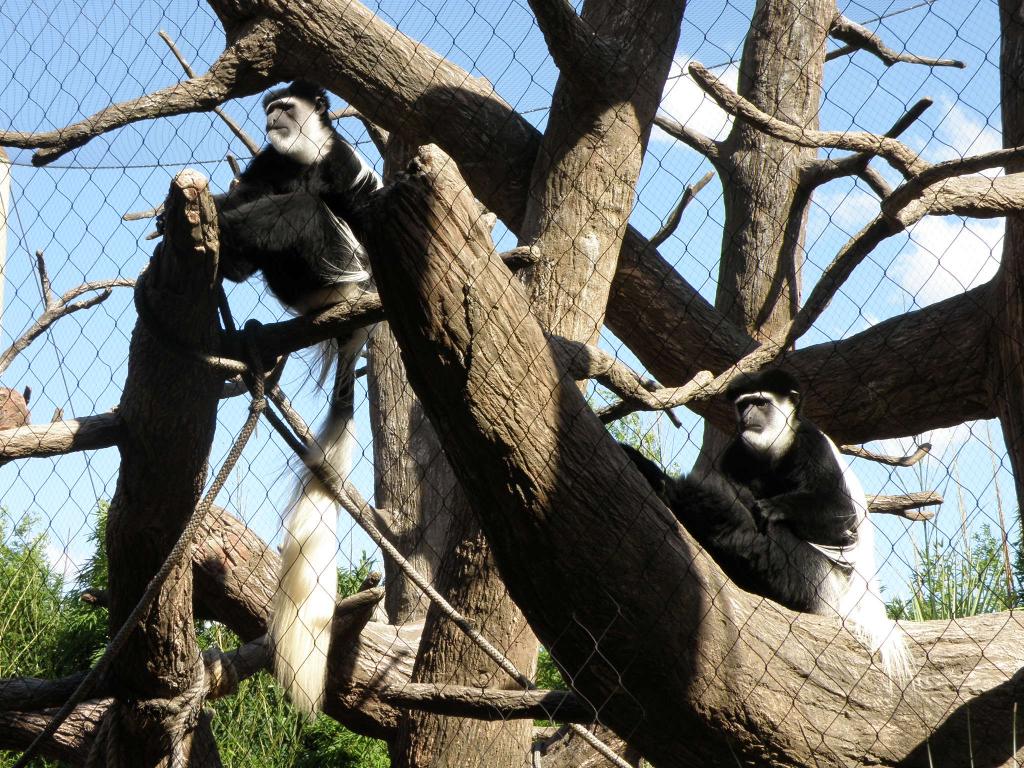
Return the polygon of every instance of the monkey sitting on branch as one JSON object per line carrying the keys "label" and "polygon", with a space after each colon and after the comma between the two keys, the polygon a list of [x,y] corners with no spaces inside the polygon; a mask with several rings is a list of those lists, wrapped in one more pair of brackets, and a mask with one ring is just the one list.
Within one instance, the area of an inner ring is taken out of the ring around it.
{"label": "monkey sitting on branch", "polygon": [[873,652],[879,651],[886,674],[897,683],[907,683],[911,674],[904,632],[887,616],[876,577],[873,528],[867,514],[867,502],[860,483],[831,440],[800,413],[800,390],[795,378],[778,368],[738,378],[725,392],[734,407],[738,431],[724,453],[718,468],[703,477],[670,477],[659,466],[628,445],[622,447],[679,520],[740,588],[768,597],[793,610],[837,617]]}

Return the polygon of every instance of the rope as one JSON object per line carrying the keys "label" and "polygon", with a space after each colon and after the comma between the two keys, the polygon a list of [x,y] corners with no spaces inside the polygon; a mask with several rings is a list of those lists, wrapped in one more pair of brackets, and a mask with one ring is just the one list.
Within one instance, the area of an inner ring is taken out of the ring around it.
{"label": "rope", "polygon": [[[276,413],[267,407],[261,358],[255,347],[253,330],[259,323],[251,319],[247,324],[245,338],[252,368],[238,361],[208,354],[183,343],[166,329],[144,298],[144,274],[138,278],[134,294],[137,311],[150,333],[174,352],[206,364],[217,371],[244,375],[252,373],[248,378],[253,395],[247,419],[209,491],[194,511],[188,523],[158,572],[152,578],[135,608],[123,624],[96,665],[92,668],[62,708],[30,745],[14,768],[24,768],[43,743],[51,737],[107,670],[160,590],[169,573],[182,562],[185,555],[190,555],[195,535],[251,436],[261,413],[301,459],[310,451]],[[357,503],[348,486],[332,468],[321,462],[309,466],[311,472],[358,523],[376,545],[395,562],[406,576],[501,669],[525,689],[536,689],[535,683],[525,675],[464,616],[448,602],[378,529],[371,518],[372,508],[364,499]],[[169,702],[183,701],[172,727],[172,733],[182,733],[194,727],[201,713],[206,690],[205,667],[200,656],[198,673],[187,691]],[[115,702],[100,726],[86,765],[94,764],[100,747],[108,757],[120,752],[111,748]],[[570,729],[618,768],[632,767],[582,725],[569,724]],[[172,768],[184,768],[186,761],[178,741],[172,752]],[[220,304],[227,323],[230,316],[223,311],[226,301],[222,298]],[[275,385],[275,400],[285,400]]]}
{"label": "rope", "polygon": [[164,324],[159,316],[151,307],[146,296],[144,287],[148,271],[143,271],[137,279],[134,294],[134,302],[138,315],[151,335],[171,351],[185,358],[205,364],[219,373],[234,375],[243,375],[250,372],[250,368],[245,363],[231,358],[214,355],[199,349],[183,341]]}
{"label": "rope", "polygon": [[[413,583],[433,602],[437,605],[443,615],[453,622],[505,672],[526,690],[536,689],[535,683],[525,675],[497,648],[478,631],[471,621],[450,604],[377,528],[371,518],[373,509],[365,500],[355,501],[355,495],[350,492],[350,485],[339,477],[332,467],[321,462],[307,465],[312,473],[355,520],[377,546],[394,561],[409,580]],[[618,768],[633,768],[587,729],[578,724],[568,724],[572,731]],[[309,450],[272,409],[266,409],[264,414],[273,427],[299,457],[304,458],[309,454]]]}
{"label": "rope", "polygon": [[[98,680],[103,677],[160,591],[169,573],[190,558],[194,539],[216,497],[226,482],[253,432],[267,403],[264,394],[264,381],[261,360],[258,354],[253,356],[253,399],[250,405],[248,417],[218,474],[200,504],[196,507],[174,546],[157,572],[150,580],[142,596],[107,647],[99,661],[93,666],[63,706],[28,747],[13,768],[25,768],[44,743],[49,740],[72,712],[89,694]],[[140,277],[136,287],[136,296],[140,293],[143,282]],[[246,339],[251,346],[253,333],[246,333]],[[255,321],[250,321],[245,328],[250,329]]]}

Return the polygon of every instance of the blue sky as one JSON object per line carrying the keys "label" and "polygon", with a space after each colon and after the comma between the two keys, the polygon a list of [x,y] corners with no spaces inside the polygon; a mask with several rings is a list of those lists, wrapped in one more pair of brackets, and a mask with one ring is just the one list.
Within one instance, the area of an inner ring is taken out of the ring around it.
{"label": "blue sky", "polygon": [[[226,152],[245,158],[247,152],[211,113],[138,124],[100,138],[44,169],[31,168],[28,152],[13,151],[13,199],[1,343],[6,347],[41,310],[32,253],[44,249],[55,289],[61,292],[85,280],[136,275],[151,254],[147,222],[123,223],[122,213],[149,208],[164,198],[170,178],[186,165],[201,169],[222,190],[230,178]],[[116,102],[171,84],[182,77],[180,67],[156,33],[163,28],[200,71],[218,56],[224,39],[213,13],[202,2],[7,1],[0,10],[0,122],[25,131],[58,128]],[[964,70],[898,65],[889,69],[861,52],[827,64],[822,128],[883,131],[917,99],[929,95],[936,103],[903,138],[933,161],[999,146],[997,9],[993,0],[967,4],[954,0],[846,3],[846,15],[880,33],[892,47],[967,61]],[[943,298],[990,277],[998,262],[1003,222],[928,218],[908,234],[885,243],[856,273],[802,344],[844,337],[887,317]],[[401,30],[493,84],[501,96],[543,129],[556,72],[525,2],[397,1],[368,4]],[[119,399],[134,311],[123,289],[98,308],[63,320],[16,361],[3,377],[4,386],[32,386],[34,421],[46,421],[57,406],[69,417],[109,410]],[[88,554],[89,510],[114,492],[118,454],[108,451],[11,464],[0,469],[8,512],[34,515],[50,536],[54,555],[78,563]],[[856,466],[869,493],[937,488],[953,502],[960,487],[968,524],[995,523],[994,461],[1005,463],[998,426],[975,425],[930,436],[941,451],[923,468],[893,471],[859,461]],[[664,111],[711,133],[723,123],[683,74],[685,61],[699,60],[727,79],[733,76],[753,3],[690,0]],[[291,482],[284,449],[262,428],[221,499],[270,540]],[[685,186],[701,177],[711,165],[656,129],[644,164],[632,223],[648,235],[657,230]],[[714,296],[722,219],[721,188],[717,178],[692,202],[677,233],[662,247],[662,254],[710,300]],[[877,202],[864,186],[843,180],[822,188],[814,199],[807,239],[806,291],[846,239],[877,211]],[[901,591],[912,555],[905,523],[880,520],[879,560],[896,550],[882,577],[891,590]],[[700,437],[699,420],[682,411],[685,429],[675,430],[664,419],[646,418],[644,428],[657,430],[669,459],[684,469],[691,462]],[[233,288],[231,298],[236,317],[280,318],[281,308],[255,284]],[[290,364],[284,384],[310,422],[321,412],[325,397],[309,384],[304,364]],[[212,463],[218,465],[245,415],[243,402],[224,402]],[[342,563],[355,562],[372,545],[342,517]],[[259,140],[263,123],[254,97],[226,107]],[[356,481],[368,494],[373,486],[365,408],[359,426],[366,459],[356,465]],[[355,121],[347,120],[340,129],[379,167],[379,158]],[[952,534],[962,518],[951,502],[937,520],[941,530]],[[1004,505],[1013,493],[1008,467],[997,470]],[[633,365],[636,360],[610,335],[605,343]],[[499,225],[500,247],[513,244]],[[892,182],[893,173],[876,163]]]}

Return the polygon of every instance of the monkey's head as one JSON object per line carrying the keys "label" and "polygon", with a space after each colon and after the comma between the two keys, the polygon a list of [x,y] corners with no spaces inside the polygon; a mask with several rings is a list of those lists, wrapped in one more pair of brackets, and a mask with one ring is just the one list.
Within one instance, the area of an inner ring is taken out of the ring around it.
{"label": "monkey's head", "polygon": [[334,132],[328,116],[329,102],[325,88],[308,81],[298,80],[286,87],[269,92],[263,99],[268,140],[274,149],[298,162],[308,165],[317,162],[325,155]]}
{"label": "monkey's head", "polygon": [[752,451],[773,460],[783,456],[792,444],[799,421],[800,392],[797,380],[790,374],[780,369],[768,370],[742,376],[733,382],[726,391],[727,398],[733,403],[737,422],[737,436]]}

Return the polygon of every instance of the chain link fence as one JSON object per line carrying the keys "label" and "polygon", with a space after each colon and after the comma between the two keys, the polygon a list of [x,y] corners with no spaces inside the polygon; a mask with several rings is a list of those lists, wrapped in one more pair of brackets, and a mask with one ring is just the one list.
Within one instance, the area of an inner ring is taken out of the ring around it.
{"label": "chain link fence", "polygon": [[[732,648],[706,647],[694,636],[693,668],[721,664],[721,674],[697,675],[713,700],[719,680],[734,714],[765,706],[757,691],[773,690],[777,707],[747,734],[799,720],[806,751],[828,763],[922,757],[892,733],[940,733],[973,757],[979,732],[1015,745],[1016,720],[943,733],[971,698],[954,679],[950,702],[939,695],[943,632],[972,633],[969,617],[1014,610],[1020,602],[1020,521],[1013,467],[1011,373],[975,395],[942,392],[959,371],[971,382],[1007,337],[1007,215],[1021,209],[1009,176],[1015,157],[988,157],[1007,145],[1000,109],[1013,76],[999,70],[1008,32],[996,2],[851,2],[832,9],[783,0],[748,3],[690,0],[636,179],[629,221],[641,243],[626,272],[660,259],[667,272],[647,275],[647,303],[628,307],[613,284],[606,327],[589,293],[607,293],[611,276],[595,264],[586,289],[554,300],[545,329],[576,315],[595,326],[591,371],[580,374],[591,409],[608,416],[608,431],[675,475],[713,466],[724,445],[721,397],[686,400],[678,389],[706,368],[716,377],[759,345],[799,349],[780,358],[802,379],[806,412],[834,437],[868,495],[876,579],[889,615],[906,627],[916,678],[864,695],[876,703],[837,711],[819,688],[879,685],[862,669],[845,678],[826,655],[809,664],[807,684],[776,677],[763,597],[732,614],[732,584],[706,597],[737,625]],[[222,108],[127,122],[42,165],[17,133],[55,132],[213,67],[226,47],[218,3],[15,2],[0,9],[0,142],[8,154],[0,169],[0,379],[5,397],[0,535],[0,750],[0,765],[13,765],[108,644],[107,515],[131,441],[118,420],[137,315],[132,286],[153,257],[157,209],[180,170],[195,168],[222,194],[265,138],[260,94],[228,100]],[[263,421],[232,470],[195,548],[196,634],[206,662],[208,713],[195,709],[187,730],[208,722],[223,765],[585,765],[642,763],[641,752],[609,703],[590,697],[592,672],[619,680],[616,696],[650,717],[652,704],[603,645],[637,617],[632,605],[616,605],[606,636],[574,612],[559,631],[544,623],[540,647],[494,570],[509,567],[508,549],[489,554],[473,510],[492,502],[461,490],[464,468],[440,450],[457,424],[434,430],[407,382],[397,343],[381,323],[358,367],[350,506],[364,496],[377,506],[362,523],[342,510],[337,523],[339,593],[365,626],[335,618],[334,634],[363,649],[347,659],[387,687],[386,695],[329,678],[327,713],[304,719],[264,672],[266,655],[252,663],[210,649],[261,648],[284,513],[292,502],[303,464],[281,434]],[[559,31],[543,30],[528,3],[367,2],[371,14],[480,81],[451,87],[492,89],[530,133],[531,158],[552,126],[572,125],[573,103],[550,52]],[[511,214],[484,198],[503,196],[499,157],[524,155],[510,142],[468,162],[439,138],[488,212],[479,218],[510,267],[537,277],[537,254],[519,246],[556,242],[565,218],[540,216],[544,230],[521,233],[522,219],[580,194],[584,171],[553,193],[538,183]],[[397,114],[389,104],[375,122],[334,95],[335,128],[386,180],[416,151],[400,143],[492,117],[466,114],[453,97],[450,124],[424,130],[422,115],[439,108],[423,93],[423,113]],[[278,389],[307,425],[325,420],[331,385],[316,347],[290,356]],[[82,765],[92,753],[104,712],[90,695],[65,735],[42,746],[45,758]],[[276,324],[295,317],[256,279],[225,285],[232,318]],[[210,478],[225,462],[252,402],[241,385],[220,399],[209,458]],[[1012,679],[1015,658],[990,631],[975,638],[971,659],[992,672],[979,693]],[[550,698],[486,700],[482,693],[521,688],[479,644],[489,643]],[[952,337],[968,310],[994,328],[972,361],[970,338]],[[637,562],[627,551],[607,551],[603,571],[630,579]],[[453,606],[440,615],[407,576],[420,573]],[[815,651],[801,618],[787,612],[793,625],[780,658],[796,643]],[[719,323],[698,340],[681,318],[705,311]],[[721,733],[741,762],[759,753],[728,726]],[[629,158],[603,158],[607,180],[630,178]],[[596,3],[583,3],[585,24],[613,24]],[[575,665],[581,632],[591,637],[590,669]],[[585,232],[566,231],[571,254],[589,254]],[[381,575],[384,594],[375,607],[361,602]],[[383,553],[367,528],[379,530],[402,558]],[[25,678],[64,680],[65,689],[31,688]],[[598,219],[622,203],[604,198],[592,205]],[[747,101],[712,98],[716,81]],[[561,481],[583,498],[593,490],[572,476]],[[949,321],[950,339],[919,330]],[[436,717],[472,714],[448,731]],[[528,588],[511,590],[531,619]],[[946,701],[940,715],[926,710],[921,697]],[[553,289],[524,277],[531,298]],[[864,131],[897,143],[857,144]],[[637,640],[636,665],[652,652]],[[179,693],[163,678],[162,700]],[[788,34],[769,27],[788,18]],[[638,16],[637,34],[653,34]]]}

